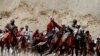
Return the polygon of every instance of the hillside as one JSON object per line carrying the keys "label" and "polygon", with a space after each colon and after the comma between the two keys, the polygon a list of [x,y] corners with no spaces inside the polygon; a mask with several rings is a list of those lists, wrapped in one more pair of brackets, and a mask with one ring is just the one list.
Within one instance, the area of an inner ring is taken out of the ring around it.
{"label": "hillside", "polygon": [[92,34],[93,38],[94,39],[100,36],[100,18],[99,20],[100,16],[99,17],[100,13],[100,0],[0,0],[0,23],[1,29],[4,29],[4,27],[11,19],[15,19],[16,21],[16,25],[20,27],[22,27],[26,25],[29,25],[31,31],[35,31],[36,29],[40,29],[41,31],[46,29],[46,26],[50,19],[50,17],[53,17],[57,23],[58,22],[60,25],[63,24],[70,25],[68,24],[72,23],[73,18],[74,19],[77,19],[81,24],[84,29],[89,30],[90,30],[91,34]]}

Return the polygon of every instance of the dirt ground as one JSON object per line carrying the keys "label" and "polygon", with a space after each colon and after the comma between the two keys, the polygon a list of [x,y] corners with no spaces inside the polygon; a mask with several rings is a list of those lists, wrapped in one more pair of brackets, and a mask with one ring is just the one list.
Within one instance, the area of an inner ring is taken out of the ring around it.
{"label": "dirt ground", "polygon": [[[8,55],[8,53],[6,47],[5,50],[4,50],[2,55],[0,51],[0,56],[41,56],[40,53],[35,52],[31,52],[29,51],[25,53],[23,51],[19,53],[13,54],[12,55],[12,51],[11,49]],[[58,54],[57,53],[54,53],[50,54],[45,56],[58,56]],[[93,56],[98,56],[95,54],[97,53],[93,54]],[[70,55],[66,55],[66,54],[63,56],[72,56]],[[46,54],[44,53],[42,56],[44,56]],[[75,53],[74,56],[76,56]],[[88,54],[87,56],[89,56]],[[80,55],[80,54],[79,53],[79,55]],[[91,56],[91,55],[90,54],[90,56]]]}

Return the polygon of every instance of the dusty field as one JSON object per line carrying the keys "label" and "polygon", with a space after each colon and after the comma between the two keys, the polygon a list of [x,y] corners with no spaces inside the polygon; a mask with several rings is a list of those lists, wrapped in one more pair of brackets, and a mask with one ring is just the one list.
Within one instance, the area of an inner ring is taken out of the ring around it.
{"label": "dusty field", "polygon": [[[40,56],[40,54],[35,52],[31,53],[32,52],[28,52],[24,53],[25,52],[17,53],[12,55],[11,52],[8,54],[7,50],[4,50],[3,55],[1,55],[1,52],[0,55],[1,56]],[[45,56],[57,56],[57,54],[55,53],[53,53],[51,54]],[[93,56],[97,56],[95,53]],[[70,55],[64,55],[67,56],[72,56]],[[75,56],[75,54],[73,55]],[[43,54],[42,56],[44,56]],[[88,56],[88,55],[87,54],[87,56]],[[90,56],[91,56],[91,55],[90,54]]]}
{"label": "dusty field", "polygon": [[[34,52],[29,52],[31,51],[24,53],[23,51],[19,53],[13,54],[12,55],[12,50],[10,50],[9,55],[6,48],[3,52],[3,53],[2,55],[0,51],[0,56],[40,56],[40,53]],[[48,55],[46,56],[54,56],[55,54],[56,53]],[[43,54],[43,56],[44,56],[44,55]]]}

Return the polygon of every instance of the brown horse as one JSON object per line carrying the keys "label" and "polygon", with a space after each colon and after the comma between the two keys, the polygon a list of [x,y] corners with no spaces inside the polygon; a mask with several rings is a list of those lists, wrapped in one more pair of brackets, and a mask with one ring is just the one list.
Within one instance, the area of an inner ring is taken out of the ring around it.
{"label": "brown horse", "polygon": [[4,48],[4,44],[5,44],[1,39],[0,41],[1,53],[2,54]]}
{"label": "brown horse", "polygon": [[[70,52],[72,56],[73,56],[74,51],[73,53],[74,47],[74,34],[72,33],[70,33],[67,38],[65,42],[66,46],[65,49],[66,47],[67,53]],[[69,50],[69,51],[68,52],[68,50]]]}
{"label": "brown horse", "polygon": [[18,51],[24,51],[24,54],[26,52],[29,45],[25,37],[24,36],[20,36],[22,37],[19,37],[18,44]]}
{"label": "brown horse", "polygon": [[97,56],[99,56],[100,54],[100,38],[97,38],[96,45],[96,52]]}
{"label": "brown horse", "polygon": [[[18,51],[24,51],[24,54],[27,50],[30,44],[28,42],[26,39],[25,36],[22,35],[20,32],[20,31],[18,31],[18,28],[15,28],[13,31],[14,31],[14,34],[15,34],[16,38],[13,42],[14,42],[15,50],[18,50]],[[15,40],[16,40],[16,41]],[[15,42],[14,41],[15,41]]]}
{"label": "brown horse", "polygon": [[[60,51],[60,55],[64,54],[64,52],[67,52],[65,51],[70,49],[72,53],[73,56],[74,43],[74,36],[73,32],[69,27],[68,29],[70,32],[71,33],[67,35],[64,33],[69,33],[65,31],[66,30],[61,29],[56,33],[57,37],[56,39],[57,39],[55,43],[54,42],[53,46],[48,54],[52,53],[53,51],[57,53],[59,51]],[[63,37],[65,40],[66,41],[63,41]],[[64,37],[62,36],[65,35]],[[63,49],[63,47],[64,47],[64,48]]]}
{"label": "brown horse", "polygon": [[[62,40],[62,34],[61,30],[56,33],[57,39],[57,40],[52,42],[52,46],[49,52],[50,53],[45,54],[47,55],[53,53],[51,52],[56,52],[57,53],[60,49],[63,43]],[[54,38],[54,36],[52,40],[56,40]]]}
{"label": "brown horse", "polygon": [[4,42],[2,40],[3,34],[4,36],[3,31],[2,33],[0,29],[0,41],[1,53],[2,54],[4,46]]}
{"label": "brown horse", "polygon": [[5,44],[7,46],[8,50],[8,52],[11,45],[10,43],[12,42],[13,38],[11,34],[9,33],[11,32],[6,32],[4,35],[4,36],[1,41],[3,44],[4,42],[3,46]]}
{"label": "brown horse", "polygon": [[85,49],[86,49],[85,55],[91,55],[92,56],[94,52],[95,43],[90,39],[91,37],[91,35],[87,36],[86,37],[86,45]]}
{"label": "brown horse", "polygon": [[96,46],[96,50],[97,56],[99,56],[100,54],[100,46]]}
{"label": "brown horse", "polygon": [[2,51],[5,44],[8,50],[8,53],[10,48],[15,48],[18,43],[17,41],[17,37],[21,36],[20,35],[17,27],[15,27],[12,31],[11,33],[11,31],[5,32],[4,36],[1,40],[2,46]]}

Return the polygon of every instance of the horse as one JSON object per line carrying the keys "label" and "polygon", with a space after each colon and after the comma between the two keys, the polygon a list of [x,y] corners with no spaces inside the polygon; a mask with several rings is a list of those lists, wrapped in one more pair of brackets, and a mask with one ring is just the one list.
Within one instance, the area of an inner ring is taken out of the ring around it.
{"label": "horse", "polygon": [[99,56],[100,54],[100,46],[96,46],[96,52],[97,56]]}
{"label": "horse", "polygon": [[31,45],[27,40],[24,35],[23,36],[19,30],[18,32],[18,28],[16,28],[13,30],[16,37],[16,41],[13,43],[15,43],[14,47],[15,45],[15,49],[19,51],[19,52],[24,51],[24,53],[28,51],[28,49]]}
{"label": "horse", "polygon": [[[17,47],[18,42],[17,41],[17,37],[21,36],[20,35],[17,27],[13,27],[15,28],[11,31],[9,31],[5,32],[3,38],[2,37],[1,42],[3,43],[2,46],[2,50],[5,44],[7,48],[8,50],[8,54],[10,49],[10,48],[15,49],[16,45]],[[14,51],[15,51],[15,50],[14,49]]]}
{"label": "horse", "polygon": [[66,39],[65,43],[66,45],[66,49],[64,49],[68,51],[66,52],[69,53],[73,56],[74,52],[73,49],[74,51],[74,34],[75,33],[71,32]]}
{"label": "horse", "polygon": [[59,56],[60,55],[63,55],[66,51],[68,54],[67,50],[70,50],[72,53],[73,56],[74,43],[73,45],[74,41],[74,37],[73,30],[69,27],[64,26],[66,25],[62,25],[61,29],[56,33],[57,37],[55,38],[57,39],[54,45],[52,46],[54,46],[49,53],[54,51],[52,50],[55,50],[56,54],[59,50],[60,52]]}
{"label": "horse", "polygon": [[3,48],[5,44],[8,50],[8,53],[11,45],[12,44],[10,44],[12,40],[12,34],[11,36],[10,32],[5,32],[4,36],[1,40],[2,43],[4,43],[3,46]]}
{"label": "horse", "polygon": [[4,48],[4,42],[0,40],[0,41],[1,53],[2,55]]}
{"label": "horse", "polygon": [[97,56],[99,56],[100,54],[100,38],[97,38],[96,47],[96,52]]}
{"label": "horse", "polygon": [[0,41],[1,53],[2,54],[4,47],[4,42],[2,40],[3,35],[4,37],[4,33],[0,31]]}
{"label": "horse", "polygon": [[24,51],[24,54],[27,50],[28,51],[29,44],[28,43],[25,37],[24,36],[20,36],[18,42],[18,50],[19,52]]}
{"label": "horse", "polygon": [[[88,35],[88,38],[86,35],[85,37],[86,41],[85,39],[86,43],[85,41],[86,44],[85,49],[86,50],[84,55],[91,55],[92,56],[94,53],[94,47],[97,45],[93,42],[94,41],[90,39]],[[90,36],[91,38],[91,35]]]}
{"label": "horse", "polygon": [[70,30],[70,35],[67,31],[66,33],[66,30],[61,29],[55,34],[57,35],[56,39],[57,39],[53,45],[53,46],[49,52],[48,51],[47,55],[52,53],[53,52],[58,53],[56,52],[60,51],[59,55],[61,55],[65,53],[66,52],[68,52],[65,50],[69,49],[68,50],[70,49],[73,54],[72,50],[73,52],[74,46],[73,48],[74,43],[73,45],[74,41],[74,34],[71,32],[73,32],[72,29],[68,28],[69,32]]}
{"label": "horse", "polygon": [[[52,42],[52,46],[53,45],[50,50],[46,55],[51,54],[53,52],[57,53],[60,49],[63,43],[62,42],[62,31],[60,30],[55,34],[57,37],[56,36],[57,40]],[[54,39],[53,38],[53,40],[54,40]]]}
{"label": "horse", "polygon": [[84,37],[86,37],[84,31],[85,30],[80,30],[80,34],[77,35],[76,33],[75,38],[75,43],[74,41],[75,47],[75,52],[76,56],[80,55],[78,54],[82,55],[83,53],[83,56],[87,55],[86,54],[86,48],[89,48],[89,44],[87,47],[88,42],[86,42],[86,38]]}

